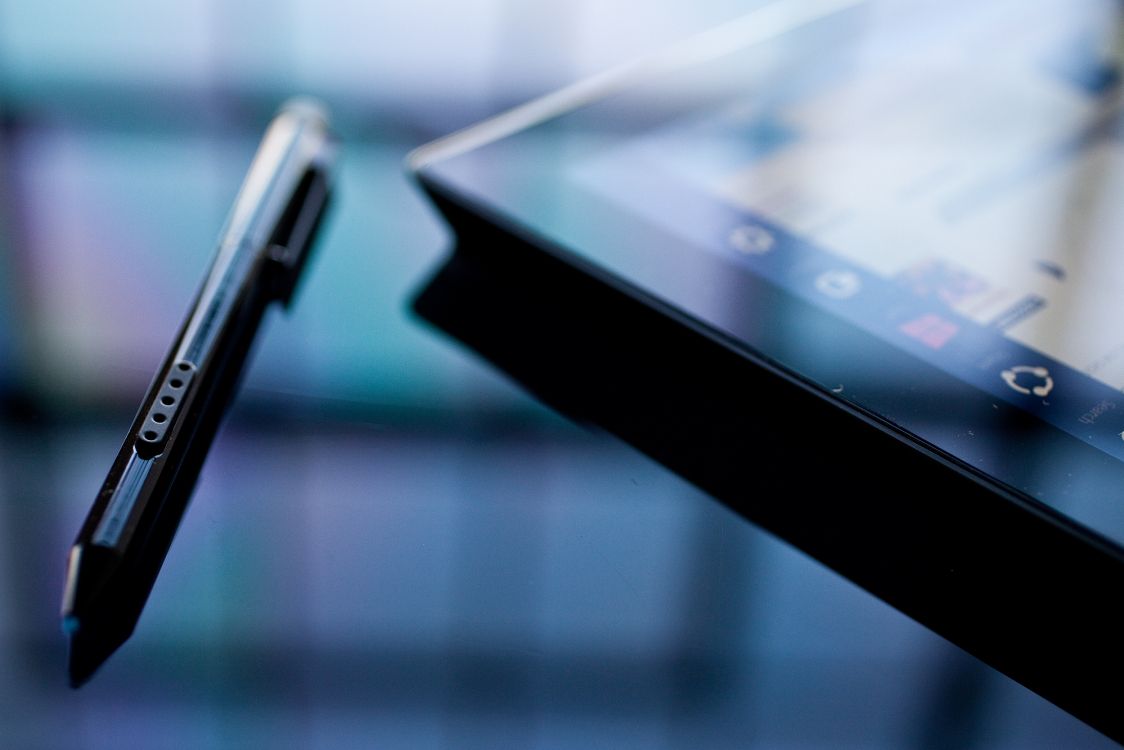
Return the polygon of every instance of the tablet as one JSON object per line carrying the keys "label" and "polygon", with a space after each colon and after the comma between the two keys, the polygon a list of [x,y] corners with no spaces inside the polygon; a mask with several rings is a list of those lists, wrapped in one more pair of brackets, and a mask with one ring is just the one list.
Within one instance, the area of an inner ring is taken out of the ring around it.
{"label": "tablet", "polygon": [[[590,283],[636,304],[725,354],[695,360],[716,368],[732,354],[744,369],[696,373],[700,390],[710,377],[739,407],[711,418],[751,434],[738,466],[711,470],[742,480],[741,488],[720,481],[716,495],[969,650],[1108,733],[1121,737],[1119,672],[1124,667],[1115,602],[1124,581],[1124,318],[1124,150],[1124,27],[1115,2],[857,2],[851,0],[777,2],[662,53],[534,102],[416,151],[410,162],[424,188],[449,212],[489,227]],[[834,520],[804,535],[821,510]],[[747,499],[755,483],[772,496]],[[709,489],[705,470],[688,477]],[[579,312],[587,300],[565,302]]]}

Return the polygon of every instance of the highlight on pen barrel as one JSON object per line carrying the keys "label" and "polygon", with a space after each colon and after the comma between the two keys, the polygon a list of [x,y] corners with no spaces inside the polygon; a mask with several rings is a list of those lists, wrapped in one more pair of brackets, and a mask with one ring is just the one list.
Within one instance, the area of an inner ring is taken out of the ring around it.
{"label": "highlight on pen barrel", "polygon": [[285,101],[278,110],[278,116],[291,116],[305,120],[318,121],[321,127],[327,130],[329,123],[329,118],[326,106],[315,98],[307,96],[296,96]]}
{"label": "highlight on pen barrel", "polygon": [[336,140],[330,131],[324,108],[304,98],[283,105],[268,127],[248,170],[221,235],[220,246],[239,247],[243,242],[260,249],[273,233],[279,220],[305,173],[311,170],[329,175],[334,164],[337,148]]}
{"label": "highlight on pen barrel", "polygon": [[[266,259],[270,266],[273,279],[271,296],[288,306],[305,267],[319,227],[328,206],[338,145],[330,130],[327,109],[321,102],[308,97],[295,97],[283,103],[270,130],[276,129],[287,142],[288,158],[280,160],[276,168],[281,181],[289,186],[284,189],[285,200],[276,206],[269,219],[270,231],[265,243]],[[259,154],[266,152],[269,138],[268,134]],[[285,160],[296,166],[294,172],[284,166]]]}
{"label": "highlight on pen barrel", "polygon": [[270,124],[250,166],[220,237],[216,266],[226,266],[235,274],[240,266],[238,258],[262,254],[266,262],[271,298],[288,303],[303,267],[328,201],[338,152],[338,142],[330,130],[325,107],[312,99],[296,98],[285,103]]}
{"label": "highlight on pen barrel", "polygon": [[196,374],[196,368],[191,362],[179,361],[173,365],[165,376],[160,389],[151,404],[139,431],[135,446],[138,455],[147,458],[157,455],[164,449],[170,429],[176,422],[187,394]]}

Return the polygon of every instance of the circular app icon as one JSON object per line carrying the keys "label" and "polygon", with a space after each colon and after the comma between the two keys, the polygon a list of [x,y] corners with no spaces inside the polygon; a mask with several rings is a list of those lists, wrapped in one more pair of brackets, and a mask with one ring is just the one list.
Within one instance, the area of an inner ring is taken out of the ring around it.
{"label": "circular app icon", "polygon": [[728,242],[733,248],[744,254],[751,255],[764,255],[773,249],[775,242],[775,238],[769,230],[754,224],[746,224],[735,227],[728,236]]}
{"label": "circular app icon", "polygon": [[1018,365],[1001,371],[1000,377],[1013,390],[1024,395],[1033,395],[1044,398],[1051,392],[1054,386],[1054,382],[1047,368],[1040,366]]}
{"label": "circular app icon", "polygon": [[817,290],[827,296],[837,299],[847,299],[858,293],[862,285],[860,277],[851,270],[833,269],[824,272],[817,276],[814,283]]}

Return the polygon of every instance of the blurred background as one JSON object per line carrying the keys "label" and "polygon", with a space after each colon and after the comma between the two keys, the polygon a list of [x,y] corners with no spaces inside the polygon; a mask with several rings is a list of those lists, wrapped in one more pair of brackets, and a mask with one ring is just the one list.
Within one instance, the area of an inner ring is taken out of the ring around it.
{"label": "blurred background", "polygon": [[[563,422],[410,316],[407,302],[449,248],[451,237],[404,174],[402,159],[411,148],[541,93],[740,14],[757,3],[709,0],[687,3],[473,0],[456,3],[214,2],[0,0],[0,694],[0,746],[6,748],[423,747],[1099,747],[1109,741],[782,543],[764,534],[626,447]],[[56,619],[66,553],[210,258],[217,233],[268,119],[282,100],[301,92],[327,101],[345,145],[337,202],[290,315],[270,314],[240,397],[221,434],[136,634],[87,687],[75,693],[64,685],[65,644]]]}

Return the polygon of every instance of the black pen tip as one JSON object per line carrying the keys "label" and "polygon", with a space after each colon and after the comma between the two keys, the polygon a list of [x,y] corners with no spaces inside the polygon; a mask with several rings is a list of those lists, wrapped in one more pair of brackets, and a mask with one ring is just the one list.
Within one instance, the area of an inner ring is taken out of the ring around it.
{"label": "black pen tip", "polygon": [[131,635],[140,606],[129,601],[121,592],[125,590],[113,576],[118,567],[119,560],[113,550],[95,545],[75,545],[71,551],[61,611],[61,627],[69,642],[67,671],[71,687],[76,688],[86,683],[101,666]]}
{"label": "black pen tip", "polygon": [[104,634],[99,634],[82,628],[81,624],[72,615],[63,619],[63,629],[69,636],[68,662],[67,667],[69,684],[73,688],[78,688],[87,683],[100,667],[123,641],[106,638]]}
{"label": "black pen tip", "polygon": [[83,672],[76,672],[72,664],[68,676],[68,681],[70,688],[77,689],[83,686],[93,675],[93,671]]}
{"label": "black pen tip", "polygon": [[90,658],[89,649],[84,647],[84,639],[79,634],[77,622],[73,616],[64,617],[64,629],[69,637],[68,658],[67,669],[70,688],[79,688],[89,680],[96,670],[100,663]]}
{"label": "black pen tip", "polygon": [[68,662],[68,680],[71,688],[78,688],[85,684],[93,675],[104,661],[104,658],[97,657],[91,653],[89,649],[82,647],[82,640],[71,637]]}

